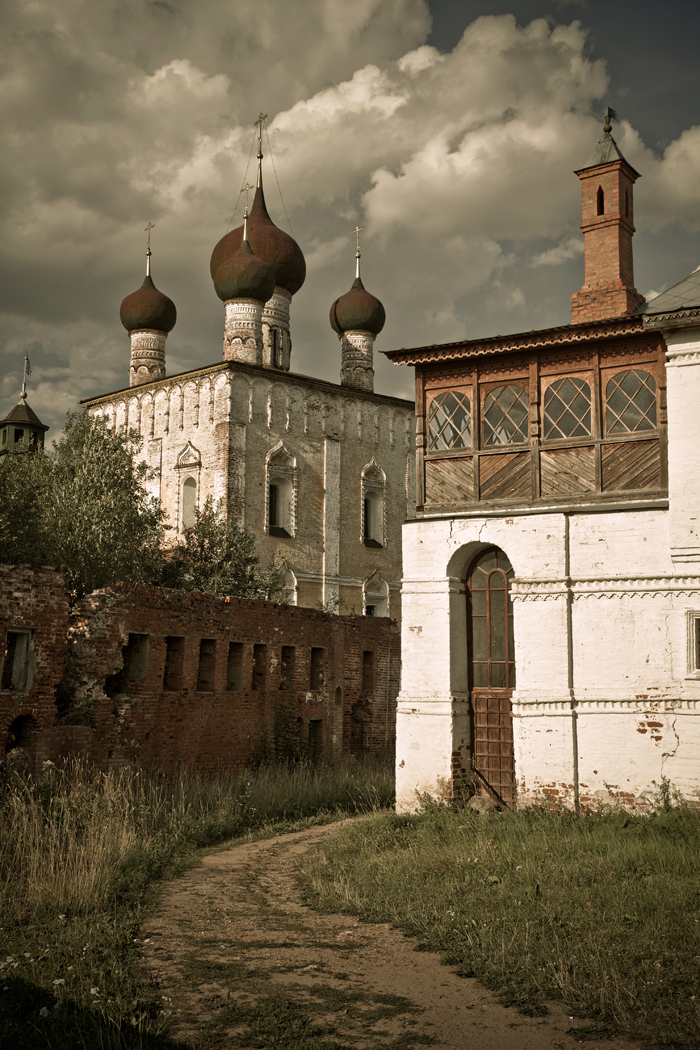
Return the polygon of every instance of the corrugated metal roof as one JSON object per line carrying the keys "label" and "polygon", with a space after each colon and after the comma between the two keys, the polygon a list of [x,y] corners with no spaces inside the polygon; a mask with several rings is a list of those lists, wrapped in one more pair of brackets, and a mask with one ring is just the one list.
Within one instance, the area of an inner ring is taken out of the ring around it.
{"label": "corrugated metal roof", "polygon": [[700,268],[677,284],[641,306],[636,312],[638,314],[653,315],[682,310],[688,310],[700,308]]}

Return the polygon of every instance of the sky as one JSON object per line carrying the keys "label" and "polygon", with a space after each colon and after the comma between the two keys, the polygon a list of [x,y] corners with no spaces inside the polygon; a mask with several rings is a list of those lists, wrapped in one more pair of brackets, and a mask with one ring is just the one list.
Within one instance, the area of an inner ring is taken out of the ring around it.
{"label": "sky", "polygon": [[700,4],[670,0],[662,8],[643,0],[265,0],[5,0],[0,17],[0,315],[0,415],[18,401],[25,353],[30,357],[29,403],[57,437],[66,415],[82,399],[123,388],[128,383],[129,339],[119,320],[120,301],[143,282],[146,224],[151,221],[154,283],[175,302],[179,318],[166,346],[168,375],[221,360],[224,310],[210,283],[209,260],[214,245],[242,215],[240,188],[254,174],[253,125],[260,111],[267,114],[264,171],[268,207],[275,222],[295,236],[307,259],[307,279],[292,303],[292,371],[339,382],[340,345],[328,322],[329,306],[353,283],[355,225],[361,225],[363,283],[386,306],[387,324],[375,343],[376,391],[411,398],[413,370],[391,365],[379,351],[568,324],[571,296],[584,282],[579,185],[576,175],[600,137],[607,104],[620,114],[613,133],[625,157],[642,176],[635,187],[635,274],[637,289],[648,297],[670,287],[700,265],[700,67],[695,53],[700,32]]}

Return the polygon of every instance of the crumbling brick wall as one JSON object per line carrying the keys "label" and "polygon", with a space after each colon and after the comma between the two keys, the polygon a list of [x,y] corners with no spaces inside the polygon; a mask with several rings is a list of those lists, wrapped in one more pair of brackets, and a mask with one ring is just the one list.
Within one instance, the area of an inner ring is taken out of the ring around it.
{"label": "crumbling brick wall", "polygon": [[51,747],[49,730],[55,719],[55,690],[63,674],[62,656],[69,616],[68,598],[62,576],[51,568],[40,566],[0,566],[0,734],[0,762],[11,751],[19,747],[28,753],[30,769],[34,772],[49,755]]}
{"label": "crumbling brick wall", "polygon": [[395,707],[400,671],[399,631],[393,620],[364,617],[340,617],[314,610],[236,598],[225,599],[161,588],[120,584],[86,596],[72,612],[65,654],[65,671],[59,695],[58,729],[82,748],[82,753],[100,768],[129,764],[171,773],[184,768],[202,774],[240,768],[266,753],[310,753],[329,757],[353,750],[394,753]]}

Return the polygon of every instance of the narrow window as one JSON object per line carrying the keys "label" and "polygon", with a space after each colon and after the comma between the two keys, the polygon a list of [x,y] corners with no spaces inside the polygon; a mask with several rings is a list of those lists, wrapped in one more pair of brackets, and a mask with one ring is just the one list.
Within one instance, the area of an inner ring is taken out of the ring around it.
{"label": "narrow window", "polygon": [[201,639],[200,644],[197,684],[197,691],[202,692],[213,692],[215,684],[214,680],[215,672],[215,661],[216,641],[212,639]]}
{"label": "narrow window", "polygon": [[243,659],[243,643],[237,642],[231,642],[229,645],[227,668],[227,683],[226,687],[227,691],[240,691],[242,687]]}
{"label": "narrow window", "polygon": [[372,692],[374,688],[375,660],[375,655],[374,651],[364,651],[362,661],[362,692]]}
{"label": "narrow window", "polygon": [[334,702],[336,707],[342,707],[342,690],[341,686],[337,686],[335,692]]}
{"label": "narrow window", "polygon": [[295,658],[295,647],[291,646],[282,646],[281,655],[281,660],[280,689],[292,690],[294,686]]}
{"label": "narrow window", "polygon": [[364,545],[368,547],[379,548],[383,546],[383,499],[379,492],[368,491],[363,501],[363,529]]}
{"label": "narrow window", "polygon": [[14,429],[14,443],[19,444],[23,443],[24,433],[23,429]]}
{"label": "narrow window", "polygon": [[277,484],[271,484],[269,487],[269,521],[270,529],[279,527],[279,492]]}
{"label": "narrow window", "polygon": [[26,692],[29,686],[29,662],[31,633],[27,631],[8,631],[7,633],[2,673],[2,691]]}
{"label": "narrow window", "polygon": [[163,681],[163,691],[174,691],[183,689],[183,667],[185,643],[185,638],[180,636],[168,636],[166,640],[166,651]]}
{"label": "narrow window", "polygon": [[604,201],[604,192],[602,186],[599,186],[596,197],[596,215],[603,215],[605,210]]}
{"label": "narrow window", "polygon": [[625,216],[628,217],[629,215],[629,192],[627,189],[625,192]]}
{"label": "narrow window", "polygon": [[255,644],[253,648],[253,664],[252,687],[252,691],[264,691],[266,682],[267,645],[263,644]]}
{"label": "narrow window", "polygon": [[129,633],[127,645],[122,648],[122,656],[123,664],[122,669],[106,677],[104,691],[109,698],[119,694],[133,694],[146,673],[148,657],[148,635]]}
{"label": "narrow window", "polygon": [[316,762],[321,759],[323,750],[323,721],[320,719],[313,719],[309,721],[309,757],[312,762]]}
{"label": "narrow window", "polygon": [[310,668],[310,685],[309,687],[311,691],[317,691],[322,689],[324,684],[324,649],[321,647],[312,647],[311,651]]}
{"label": "narrow window", "polygon": [[6,445],[7,439],[7,429],[5,428],[2,433],[2,446]]}
{"label": "narrow window", "polygon": [[183,532],[194,526],[196,522],[196,500],[197,484],[195,478],[189,476],[184,482],[182,486],[182,502],[181,529]]}

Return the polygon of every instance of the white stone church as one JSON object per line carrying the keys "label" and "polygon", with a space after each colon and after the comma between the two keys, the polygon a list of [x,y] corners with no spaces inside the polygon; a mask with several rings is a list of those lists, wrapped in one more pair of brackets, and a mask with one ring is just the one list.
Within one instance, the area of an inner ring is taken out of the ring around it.
{"label": "white stone church", "polygon": [[399,697],[397,731],[397,809],[413,810],[420,794],[458,798],[475,786],[513,806],[548,797],[574,807],[617,801],[643,806],[665,789],[700,803],[700,271],[646,304],[634,287],[632,256],[634,170],[620,153],[608,122],[590,161],[577,172],[582,188],[586,283],[572,299],[572,324],[553,329],[388,352],[394,363],[415,366],[417,385],[417,513],[403,531],[402,690]]}
{"label": "white stone church", "polygon": [[153,285],[148,247],[145,283],[121,304],[121,319],[130,336],[129,387],[81,402],[91,412],[106,415],[114,426],[136,428],[142,437],[144,457],[157,474],[150,490],[161,502],[175,536],[191,527],[208,497],[255,536],[261,565],[276,567],[291,603],[335,612],[400,617],[401,526],[415,511],[414,402],[374,393],[373,343],[386,321],[383,306],[361,283],[358,245],[356,278],[350,290],[332,305],[330,323],[340,341],[338,385],[291,371],[290,304],[305,280],[305,260],[297,243],[270,220],[264,198],[260,147],[256,193],[249,217],[215,246],[210,267],[215,290],[224,304],[223,357],[210,365],[167,377],[164,346],[177,317],[174,304]]}

